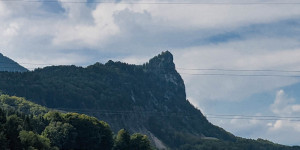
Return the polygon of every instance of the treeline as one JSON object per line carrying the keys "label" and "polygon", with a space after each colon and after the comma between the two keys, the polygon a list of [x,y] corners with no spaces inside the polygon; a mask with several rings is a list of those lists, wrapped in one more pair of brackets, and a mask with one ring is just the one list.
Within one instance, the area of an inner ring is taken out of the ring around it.
{"label": "treeline", "polygon": [[56,150],[60,149],[65,150],[85,150],[83,149],[90,150],[130,150],[151,150],[150,143],[147,136],[137,133],[130,135],[127,131],[123,129],[116,135],[113,134],[108,124],[95,118],[83,114],[73,113],[63,113],[55,111],[49,111],[43,107],[27,101],[22,98],[12,97],[5,95],[0,95],[0,107],[1,105],[0,114],[0,149],[4,149],[18,150],[22,149],[29,150]]}

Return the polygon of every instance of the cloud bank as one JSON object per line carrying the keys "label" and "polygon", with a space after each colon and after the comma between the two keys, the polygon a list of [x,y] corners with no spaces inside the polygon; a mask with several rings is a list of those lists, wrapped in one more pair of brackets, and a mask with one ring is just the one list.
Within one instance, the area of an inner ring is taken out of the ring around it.
{"label": "cloud bank", "polygon": [[[224,119],[209,119],[213,122],[236,134],[237,135],[242,137],[247,136],[254,139],[261,138],[270,140],[274,142],[287,144],[292,145],[298,145],[300,139],[298,135],[300,134],[300,128],[299,121],[298,117],[300,113],[299,106],[300,106],[300,102],[294,98],[287,95],[284,91],[281,89],[276,92],[275,98],[273,102],[269,107],[269,111],[268,115],[263,115],[258,112],[254,116],[249,118],[250,119],[245,119],[245,117],[237,116],[230,120]],[[273,117],[263,117],[265,116],[275,116]]]}

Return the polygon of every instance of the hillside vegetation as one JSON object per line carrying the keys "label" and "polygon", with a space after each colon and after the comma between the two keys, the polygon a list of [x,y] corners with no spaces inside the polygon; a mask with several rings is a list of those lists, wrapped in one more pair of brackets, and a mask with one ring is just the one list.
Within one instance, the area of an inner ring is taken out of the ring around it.
{"label": "hillside vegetation", "polygon": [[41,150],[55,150],[59,149],[68,150],[72,149],[77,150],[109,150],[134,149],[139,146],[141,149],[150,150],[150,142],[146,136],[136,133],[130,136],[129,132],[123,129],[119,131],[118,135],[114,138],[113,134],[108,124],[95,118],[83,114],[73,113],[63,113],[56,111],[51,111],[46,108],[25,100],[24,98],[12,97],[5,95],[0,95],[0,149],[22,150],[20,149],[30,150],[34,149]]}

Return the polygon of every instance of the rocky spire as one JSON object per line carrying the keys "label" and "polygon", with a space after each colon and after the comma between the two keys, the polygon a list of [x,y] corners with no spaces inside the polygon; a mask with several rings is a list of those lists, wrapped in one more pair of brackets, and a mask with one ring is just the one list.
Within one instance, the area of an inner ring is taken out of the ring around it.
{"label": "rocky spire", "polygon": [[155,58],[150,59],[148,64],[147,67],[150,70],[157,72],[168,72],[172,71],[171,72],[175,71],[175,65],[173,61],[173,55],[168,51],[164,51],[166,52],[163,52],[157,56],[153,57]]}

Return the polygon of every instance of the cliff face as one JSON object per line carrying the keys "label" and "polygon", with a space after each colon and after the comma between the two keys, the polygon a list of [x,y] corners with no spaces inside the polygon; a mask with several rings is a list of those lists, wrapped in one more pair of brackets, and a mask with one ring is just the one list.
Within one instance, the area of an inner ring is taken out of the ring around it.
{"label": "cliff face", "polygon": [[21,96],[39,104],[55,109],[83,113],[94,116],[109,123],[115,133],[123,127],[132,132],[139,132],[148,135],[155,146],[159,148],[169,147],[174,148],[186,144],[196,142],[206,137],[211,137],[231,141],[235,140],[234,136],[220,128],[209,123],[199,110],[195,109],[186,99],[185,87],[182,79],[176,70],[172,54],[167,51],[153,58],[147,63],[143,65],[130,65],[123,63],[110,61],[105,64],[97,63],[86,68],[71,66],[62,66],[48,67],[30,72],[26,72],[21,74],[4,72],[0,74],[0,78],[6,79],[6,82],[0,81],[0,90],[7,94]]}
{"label": "cliff face", "polygon": [[9,58],[5,56],[3,56],[0,52],[0,71],[16,72],[23,72],[28,71],[28,70],[17,63]]}

